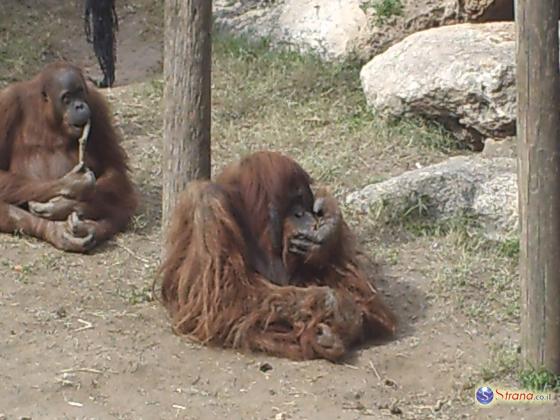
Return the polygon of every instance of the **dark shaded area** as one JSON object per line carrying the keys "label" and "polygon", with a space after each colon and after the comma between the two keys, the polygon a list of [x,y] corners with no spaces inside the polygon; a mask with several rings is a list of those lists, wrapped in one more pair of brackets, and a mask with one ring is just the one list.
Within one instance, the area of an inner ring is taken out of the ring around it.
{"label": "dark shaded area", "polygon": [[481,22],[504,21],[514,21],[514,0],[495,0],[494,2],[477,21]]}

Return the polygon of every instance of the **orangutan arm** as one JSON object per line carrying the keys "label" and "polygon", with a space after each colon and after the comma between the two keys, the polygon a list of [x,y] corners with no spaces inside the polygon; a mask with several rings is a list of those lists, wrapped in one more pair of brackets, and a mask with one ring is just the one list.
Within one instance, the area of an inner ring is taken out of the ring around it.
{"label": "orangutan arm", "polygon": [[137,198],[133,187],[126,175],[114,169],[107,169],[96,182],[94,192],[83,201],[68,199],[59,196],[45,203],[32,203],[29,208],[35,215],[51,220],[65,220],[70,216],[69,221],[71,230],[77,235],[93,235],[96,243],[104,241],[119,231],[125,228],[137,206]]}
{"label": "orangutan arm", "polygon": [[70,229],[69,223],[65,221],[50,221],[36,216],[16,206],[0,202],[0,232],[7,233],[14,233],[19,232],[45,241],[50,243],[57,248],[69,252],[87,252],[94,244],[92,235],[75,235]]}
{"label": "orangutan arm", "polygon": [[76,211],[71,216],[69,220],[72,230],[75,234],[82,235],[92,234],[95,239],[96,243],[103,242],[125,228],[137,207],[137,198],[136,193],[126,174],[114,169],[108,169],[97,180],[95,191],[91,197],[77,205]]}

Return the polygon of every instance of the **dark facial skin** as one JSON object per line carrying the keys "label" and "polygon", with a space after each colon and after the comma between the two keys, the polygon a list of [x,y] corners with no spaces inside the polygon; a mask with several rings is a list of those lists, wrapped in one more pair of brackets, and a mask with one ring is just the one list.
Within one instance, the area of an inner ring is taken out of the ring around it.
{"label": "dark facial skin", "polygon": [[283,226],[285,219],[297,219],[297,226],[306,226],[309,224],[315,225],[315,220],[311,212],[313,204],[313,193],[308,185],[293,188],[290,195],[283,201],[276,205],[272,203],[269,206],[269,237],[272,249],[273,256],[269,259],[257,256],[255,265],[257,270],[272,282],[279,285],[286,285],[289,281],[289,276],[280,256],[282,255],[284,231]]}
{"label": "dark facial skin", "polygon": [[44,93],[48,99],[52,104],[57,119],[61,120],[70,135],[74,137],[81,135],[82,129],[90,118],[91,114],[86,99],[87,89],[83,79],[79,73],[72,69],[60,69],[48,83]]}
{"label": "dark facial skin", "polygon": [[311,231],[315,228],[317,224],[317,220],[315,216],[312,212],[307,210],[303,205],[298,204],[293,207],[287,217],[291,220],[289,221],[296,231]]}
{"label": "dark facial skin", "polygon": [[271,241],[273,252],[280,254],[282,249],[283,231],[283,218],[292,217],[297,217],[296,214],[301,215],[301,217],[307,216],[306,212],[311,211],[313,204],[313,194],[309,186],[304,186],[303,185],[292,189],[290,195],[286,198],[286,202],[280,204],[284,206],[285,212],[279,209],[277,205],[271,204],[269,207],[269,218]]}
{"label": "dark facial skin", "polygon": [[294,209],[299,207],[302,211],[305,210],[311,210],[313,205],[314,199],[312,191],[308,185],[302,185],[295,190],[294,195],[290,199],[290,205],[289,207],[293,213]]}
{"label": "dark facial skin", "polygon": [[290,253],[301,256],[308,262],[312,264],[321,265],[328,261],[332,251],[336,249],[337,243],[337,238],[340,238],[342,226],[342,217],[337,205],[333,198],[320,197],[314,202],[312,212],[305,211],[303,214],[294,214],[291,218],[287,218],[286,222],[289,227],[290,233],[288,240],[287,246]]}

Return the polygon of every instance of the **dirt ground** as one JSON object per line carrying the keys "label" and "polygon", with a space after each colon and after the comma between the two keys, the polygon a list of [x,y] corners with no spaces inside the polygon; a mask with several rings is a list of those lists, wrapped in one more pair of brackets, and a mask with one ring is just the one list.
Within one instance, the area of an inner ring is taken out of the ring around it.
{"label": "dirt ground", "polygon": [[[477,406],[473,393],[482,383],[516,390],[521,387],[516,375],[519,320],[515,255],[477,240],[463,225],[442,231],[415,226],[388,231],[378,228],[361,215],[345,214],[370,255],[382,261],[386,276],[379,284],[401,322],[395,340],[369,344],[355,351],[344,363],[334,364],[324,361],[294,362],[270,357],[202,347],[172,334],[165,313],[149,293],[161,250],[159,152],[161,144],[161,1],[119,1],[120,23],[116,88],[106,92],[112,102],[117,123],[122,129],[135,180],[142,195],[142,205],[129,230],[90,255],[67,255],[35,240],[0,234],[0,419],[171,419],[267,419],[456,418],[553,419],[560,415],[559,397],[546,404],[493,404],[489,409]],[[387,127],[361,114],[329,87],[317,94],[315,66],[274,60],[263,64],[247,50],[222,43],[216,46],[213,155],[216,168],[250,150],[274,148],[295,156],[318,180],[332,185],[337,196],[415,165],[441,160],[446,154],[412,142],[422,135],[415,128]],[[96,78],[100,73],[82,32],[81,3],[52,0],[3,0],[0,22],[0,83],[28,77],[43,63],[61,56],[80,64]],[[269,115],[256,115],[253,108],[270,95],[275,104],[263,103],[263,114],[272,106],[276,120]],[[280,91],[285,76],[291,87],[276,98],[262,80],[274,80],[274,92]],[[298,122],[284,122],[295,108]],[[370,127],[375,128],[378,140],[372,142]],[[252,88],[243,92],[243,80]]]}

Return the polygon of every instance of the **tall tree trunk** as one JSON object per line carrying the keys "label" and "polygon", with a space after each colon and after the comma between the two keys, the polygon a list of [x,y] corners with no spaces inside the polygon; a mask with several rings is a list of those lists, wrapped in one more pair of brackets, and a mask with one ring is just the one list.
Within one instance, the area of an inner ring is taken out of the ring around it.
{"label": "tall tree trunk", "polygon": [[176,203],[178,194],[183,191],[189,181],[202,178],[209,179],[211,174],[210,151],[211,111],[211,30],[212,0],[165,0],[164,103],[164,141],[162,161],[163,165],[162,226],[165,228]]}
{"label": "tall tree trunk", "polygon": [[538,369],[542,367],[555,374],[560,374],[560,87],[558,21],[560,16],[560,3],[556,0],[517,0],[516,7],[517,33],[517,95],[518,113],[517,117],[519,192],[521,230],[520,251],[520,272],[522,292],[522,348],[523,360],[526,367]]}

